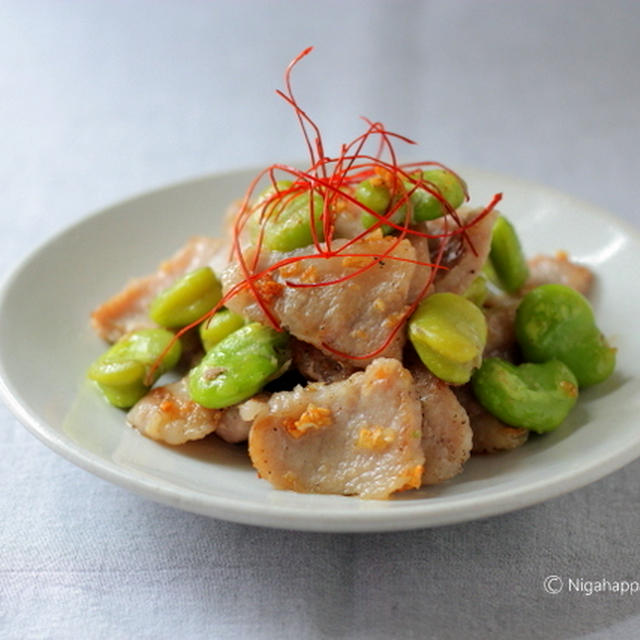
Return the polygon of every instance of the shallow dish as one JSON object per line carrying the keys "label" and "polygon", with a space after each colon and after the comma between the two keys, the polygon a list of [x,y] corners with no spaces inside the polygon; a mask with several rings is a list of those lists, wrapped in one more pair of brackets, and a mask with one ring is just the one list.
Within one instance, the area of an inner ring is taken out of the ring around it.
{"label": "shallow dish", "polygon": [[128,278],[148,272],[193,234],[216,234],[227,204],[242,194],[255,170],[201,178],[145,194],[91,215],[53,238],[24,261],[6,281],[0,293],[0,386],[6,402],[28,429],[54,451],[94,474],[155,500],[197,513],[249,524],[317,531],[378,531],[417,528],[469,520],[516,509],[562,494],[606,475],[640,455],[640,430],[636,421],[640,411],[640,342],[628,319],[640,317],[640,301],[627,290],[640,272],[640,242],[635,232],[605,212],[551,189],[504,176],[468,169],[462,172],[469,185],[473,203],[485,203],[497,191],[505,193],[500,209],[515,222],[527,254],[567,249],[573,258],[594,268],[598,278],[592,299],[600,327],[619,349],[617,372],[603,384],[585,391],[568,420],[553,434],[533,438],[521,449],[505,454],[472,458],[461,476],[441,486],[401,494],[387,501],[368,501],[337,496],[305,495],[275,490],[255,475],[243,446],[226,445],[215,438],[173,449],[146,439],[125,424],[124,413],[108,406],[83,379],[88,365],[105,347],[89,328],[88,317],[92,308],[121,287]]}

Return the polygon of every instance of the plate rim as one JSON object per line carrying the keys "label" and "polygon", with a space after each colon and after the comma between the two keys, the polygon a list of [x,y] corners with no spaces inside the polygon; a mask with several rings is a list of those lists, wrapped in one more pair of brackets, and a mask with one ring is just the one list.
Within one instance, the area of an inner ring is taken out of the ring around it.
{"label": "plate rim", "polygon": [[[592,460],[587,466],[538,480],[514,489],[500,488],[481,498],[466,496],[451,496],[451,505],[438,503],[437,509],[429,509],[423,500],[414,502],[407,501],[393,511],[377,510],[348,511],[336,510],[322,513],[321,519],[308,511],[270,503],[257,506],[255,499],[249,504],[230,497],[202,493],[186,487],[176,487],[164,482],[159,484],[81,447],[79,443],[65,440],[55,429],[20,402],[18,390],[13,387],[4,363],[0,357],[0,395],[11,412],[27,430],[50,449],[68,461],[102,479],[160,503],[191,512],[239,523],[282,529],[323,532],[379,532],[418,529],[470,521],[514,511],[554,498],[596,481],[621,468],[640,456],[640,437],[633,445]],[[116,208],[133,204],[138,200],[168,191],[258,171],[257,167],[245,167],[221,172],[207,173],[142,191],[85,215],[56,231],[24,255],[6,275],[0,284],[0,308],[2,308],[14,282],[30,263],[62,238]],[[494,182],[506,181],[524,188],[548,193],[557,198],[568,198],[577,205],[585,208],[625,233],[635,243],[640,244],[640,232],[628,222],[619,218],[609,211],[558,189],[506,174],[469,167],[460,167],[459,172],[474,173],[475,177]],[[464,507],[466,503],[474,505],[470,514]],[[343,500],[355,499],[335,496]]]}

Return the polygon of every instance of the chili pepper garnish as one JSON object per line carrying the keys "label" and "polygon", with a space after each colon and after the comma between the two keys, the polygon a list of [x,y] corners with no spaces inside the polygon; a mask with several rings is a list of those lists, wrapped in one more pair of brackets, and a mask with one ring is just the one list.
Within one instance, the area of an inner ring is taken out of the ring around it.
{"label": "chili pepper garnish", "polygon": [[[404,325],[432,284],[438,270],[447,269],[441,262],[450,238],[458,236],[476,253],[466,231],[492,211],[501,199],[503,194],[496,194],[480,213],[464,224],[454,209],[436,187],[421,176],[425,167],[445,169],[455,176],[463,187],[465,200],[470,198],[464,182],[454,171],[436,160],[399,164],[394,144],[398,142],[411,145],[417,144],[405,135],[390,131],[381,123],[364,118],[366,130],[350,142],[342,145],[339,154],[333,157],[326,155],[320,128],[295,99],[291,79],[292,71],[314,48],[308,47],[295,57],[286,68],[284,76],[285,89],[275,91],[293,109],[302,132],[309,158],[309,167],[305,170],[280,163],[273,164],[260,171],[250,183],[240,204],[233,223],[230,259],[238,263],[243,279],[230,289],[217,305],[202,318],[178,332],[176,339],[221,309],[229,300],[242,291],[248,291],[256,301],[270,325],[280,331],[282,327],[271,305],[272,298],[259,283],[283,267],[302,261],[329,259],[337,256],[370,259],[367,263],[338,279],[318,282],[300,282],[284,281],[284,287],[307,288],[334,286],[367,271],[384,260],[399,260],[432,267],[430,275],[422,290],[374,351],[364,354],[355,354],[338,351],[329,344],[321,344],[324,349],[340,358],[359,360],[369,359],[383,352]],[[283,210],[289,202],[303,194],[309,194],[309,218],[312,240],[308,253],[287,256],[263,269],[259,267],[263,246],[265,222]],[[438,200],[445,211],[443,229],[440,233],[428,232],[424,226],[411,225],[411,195],[420,189]],[[333,245],[336,213],[344,206],[352,206],[375,217],[376,222],[337,247]],[[353,193],[355,185],[373,177],[380,179],[389,187],[392,197],[388,210],[382,214],[377,213],[356,199]],[[427,263],[394,255],[393,251],[408,235],[439,240],[439,245],[432,262]],[[357,252],[353,246],[383,227],[389,227],[396,236],[383,253]],[[258,220],[260,228],[248,252],[243,245],[243,233],[251,217]],[[324,240],[320,241],[315,223],[314,194],[322,196],[321,224]],[[259,185],[264,185],[265,179],[273,191],[255,203],[255,195]],[[405,206],[404,219],[395,222],[396,214]],[[292,184],[278,188],[278,182],[286,178]],[[365,151],[372,144],[378,142],[374,153]]]}

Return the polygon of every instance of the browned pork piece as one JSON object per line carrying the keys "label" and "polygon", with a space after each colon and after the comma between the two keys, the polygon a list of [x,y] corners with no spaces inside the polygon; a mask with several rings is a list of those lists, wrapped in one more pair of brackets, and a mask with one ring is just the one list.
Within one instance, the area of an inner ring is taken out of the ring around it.
{"label": "browned pork piece", "polygon": [[231,406],[221,410],[221,418],[216,430],[216,435],[225,441],[231,443],[245,442],[248,438],[251,425],[259,413],[266,410],[269,397],[269,393],[260,393],[252,398],[240,404]]}
{"label": "browned pork piece", "polygon": [[[328,258],[318,256],[281,267],[273,275],[258,282],[257,287],[279,321],[293,336],[331,355],[324,345],[351,355],[365,355],[378,349],[400,320],[408,308],[410,283],[415,267],[414,263],[387,258],[365,271],[338,283],[304,288],[286,286],[285,282],[308,284],[331,282],[357,271],[373,261],[368,257],[335,256]],[[266,322],[264,313],[250,292],[243,291],[227,302],[229,308],[255,321]],[[374,234],[349,247],[349,254],[383,254],[396,239]],[[307,247],[288,253],[262,252],[259,269],[263,269],[288,257],[305,256],[313,252],[313,247]],[[223,286],[226,291],[243,279],[240,267],[233,263],[222,275]],[[381,355],[400,359],[404,338],[404,333],[400,330]],[[402,240],[391,254],[408,261],[415,258],[415,252],[408,240]],[[372,359],[356,361],[363,369]],[[345,241],[337,241],[332,246],[336,250]]]}
{"label": "browned pork piece", "polygon": [[488,298],[483,309],[487,323],[487,340],[484,351],[484,357],[498,357],[513,362],[517,353],[515,331],[515,313],[522,298],[506,295],[493,295]]}
{"label": "browned pork piece", "polygon": [[91,323],[98,336],[110,342],[114,342],[127,332],[156,326],[148,317],[149,306],[158,293],[170,286],[176,279],[192,270],[209,265],[218,273],[226,266],[226,250],[222,240],[206,237],[193,237],[176,253],[170,258],[162,263],[153,274],[130,281],[123,290],[105,302],[91,313]]}
{"label": "browned pork piece", "polygon": [[[435,283],[436,291],[463,294],[469,287],[475,278],[481,271],[490,251],[492,230],[499,213],[494,210],[467,229],[466,234],[456,234],[449,238],[446,250],[443,257],[442,266],[448,267],[447,271],[439,270]],[[480,214],[481,210],[459,212],[462,223],[469,224]],[[429,229],[430,233],[442,233],[444,229],[444,217],[430,224]],[[454,221],[446,217],[447,232],[451,232],[458,228]]]}
{"label": "browned pork piece", "polygon": [[[431,256],[428,238],[409,233],[405,236],[415,249],[415,260],[427,264],[416,265],[410,285],[408,298],[412,303],[422,292],[431,275],[432,267],[427,265],[431,263]],[[361,220],[363,212],[361,207],[343,199],[343,206],[336,214],[334,222],[334,232],[335,238],[354,238],[365,230]],[[417,229],[422,232],[428,232],[426,226],[418,225]]]}
{"label": "browned pork piece", "polygon": [[215,431],[221,419],[221,410],[207,409],[191,400],[187,388],[186,377],[178,382],[154,388],[133,406],[126,416],[129,423],[147,437],[173,445],[183,444],[188,441],[200,439]]}
{"label": "browned pork piece", "polygon": [[[430,248],[430,242],[428,238],[415,235],[408,235],[407,238],[412,245],[416,254],[416,260],[422,264],[416,265],[414,273],[412,277],[409,289],[409,300],[413,302],[422,294],[423,297],[433,292],[434,288],[433,280],[428,288],[425,292],[425,286],[429,283],[432,276],[432,267],[426,265],[432,263],[432,258]],[[425,231],[424,225],[420,230]]]}
{"label": "browned pork piece", "polygon": [[561,284],[571,287],[587,297],[593,281],[593,274],[590,269],[582,265],[570,261],[566,252],[560,251],[553,256],[538,255],[528,261],[530,276],[523,289],[526,292],[538,286],[545,284]]}
{"label": "browned pork piece", "polygon": [[454,388],[458,400],[467,412],[473,434],[473,440],[472,453],[493,453],[515,449],[527,441],[529,434],[529,430],[508,426],[500,421],[484,409],[475,399],[468,385]]}
{"label": "browned pork piece", "polygon": [[[365,229],[362,223],[362,219],[363,209],[356,204],[345,199],[341,200],[335,215],[334,222],[334,237],[350,239],[360,235]],[[354,198],[354,192],[350,193]]]}
{"label": "browned pork piece", "polygon": [[323,382],[334,382],[348,378],[351,374],[355,373],[358,369],[347,361],[338,361],[311,345],[296,339],[292,338],[290,342],[292,357],[292,366],[296,369],[308,380]]}
{"label": "browned pork piece", "polygon": [[201,439],[214,432],[225,441],[233,443],[245,441],[248,436],[250,426],[257,413],[265,407],[267,395],[261,394],[242,404],[222,409],[207,409],[191,400],[187,386],[187,377],[177,382],[154,388],[147,394],[128,412],[127,419],[129,423],[147,437],[173,445],[183,444],[189,441]]}
{"label": "browned pork piece", "polygon": [[371,363],[364,372],[357,372],[346,380],[330,384],[316,383],[271,395],[267,410],[259,414],[252,426],[249,438],[249,455],[260,476],[278,488],[307,493],[323,493],[353,495],[371,499],[382,499],[397,491],[420,487],[423,472],[424,458],[421,443],[421,409],[410,373],[395,359],[380,358]]}
{"label": "browned pork piece", "polygon": [[422,484],[428,485],[439,484],[457,475],[462,471],[464,463],[469,459],[472,446],[472,432],[467,414],[448,384],[431,374],[425,367],[415,362],[410,368],[422,407],[422,443],[425,459]]}

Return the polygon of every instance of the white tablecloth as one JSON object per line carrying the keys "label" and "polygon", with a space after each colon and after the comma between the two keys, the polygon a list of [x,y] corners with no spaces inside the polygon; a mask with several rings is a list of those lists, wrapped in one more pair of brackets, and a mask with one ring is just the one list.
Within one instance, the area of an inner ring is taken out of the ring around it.
{"label": "white tablecloth", "polygon": [[[551,185],[605,207],[639,228],[640,68],[640,3],[615,1],[285,2],[2,1],[0,5],[0,271],[4,271],[55,232],[86,213],[134,193],[197,174],[300,157],[305,152],[292,114],[275,94],[288,60],[309,44],[317,47],[294,76],[298,96],[324,130],[330,150],[360,132],[359,115],[378,119],[420,141],[424,157],[505,172]],[[80,470],[46,449],[0,404],[0,638],[638,638],[640,594],[545,592],[542,581],[548,575],[607,581],[640,580],[638,553],[640,461],[572,494],[510,514],[455,526],[380,535],[307,534],[237,525],[186,513],[148,501]]]}

